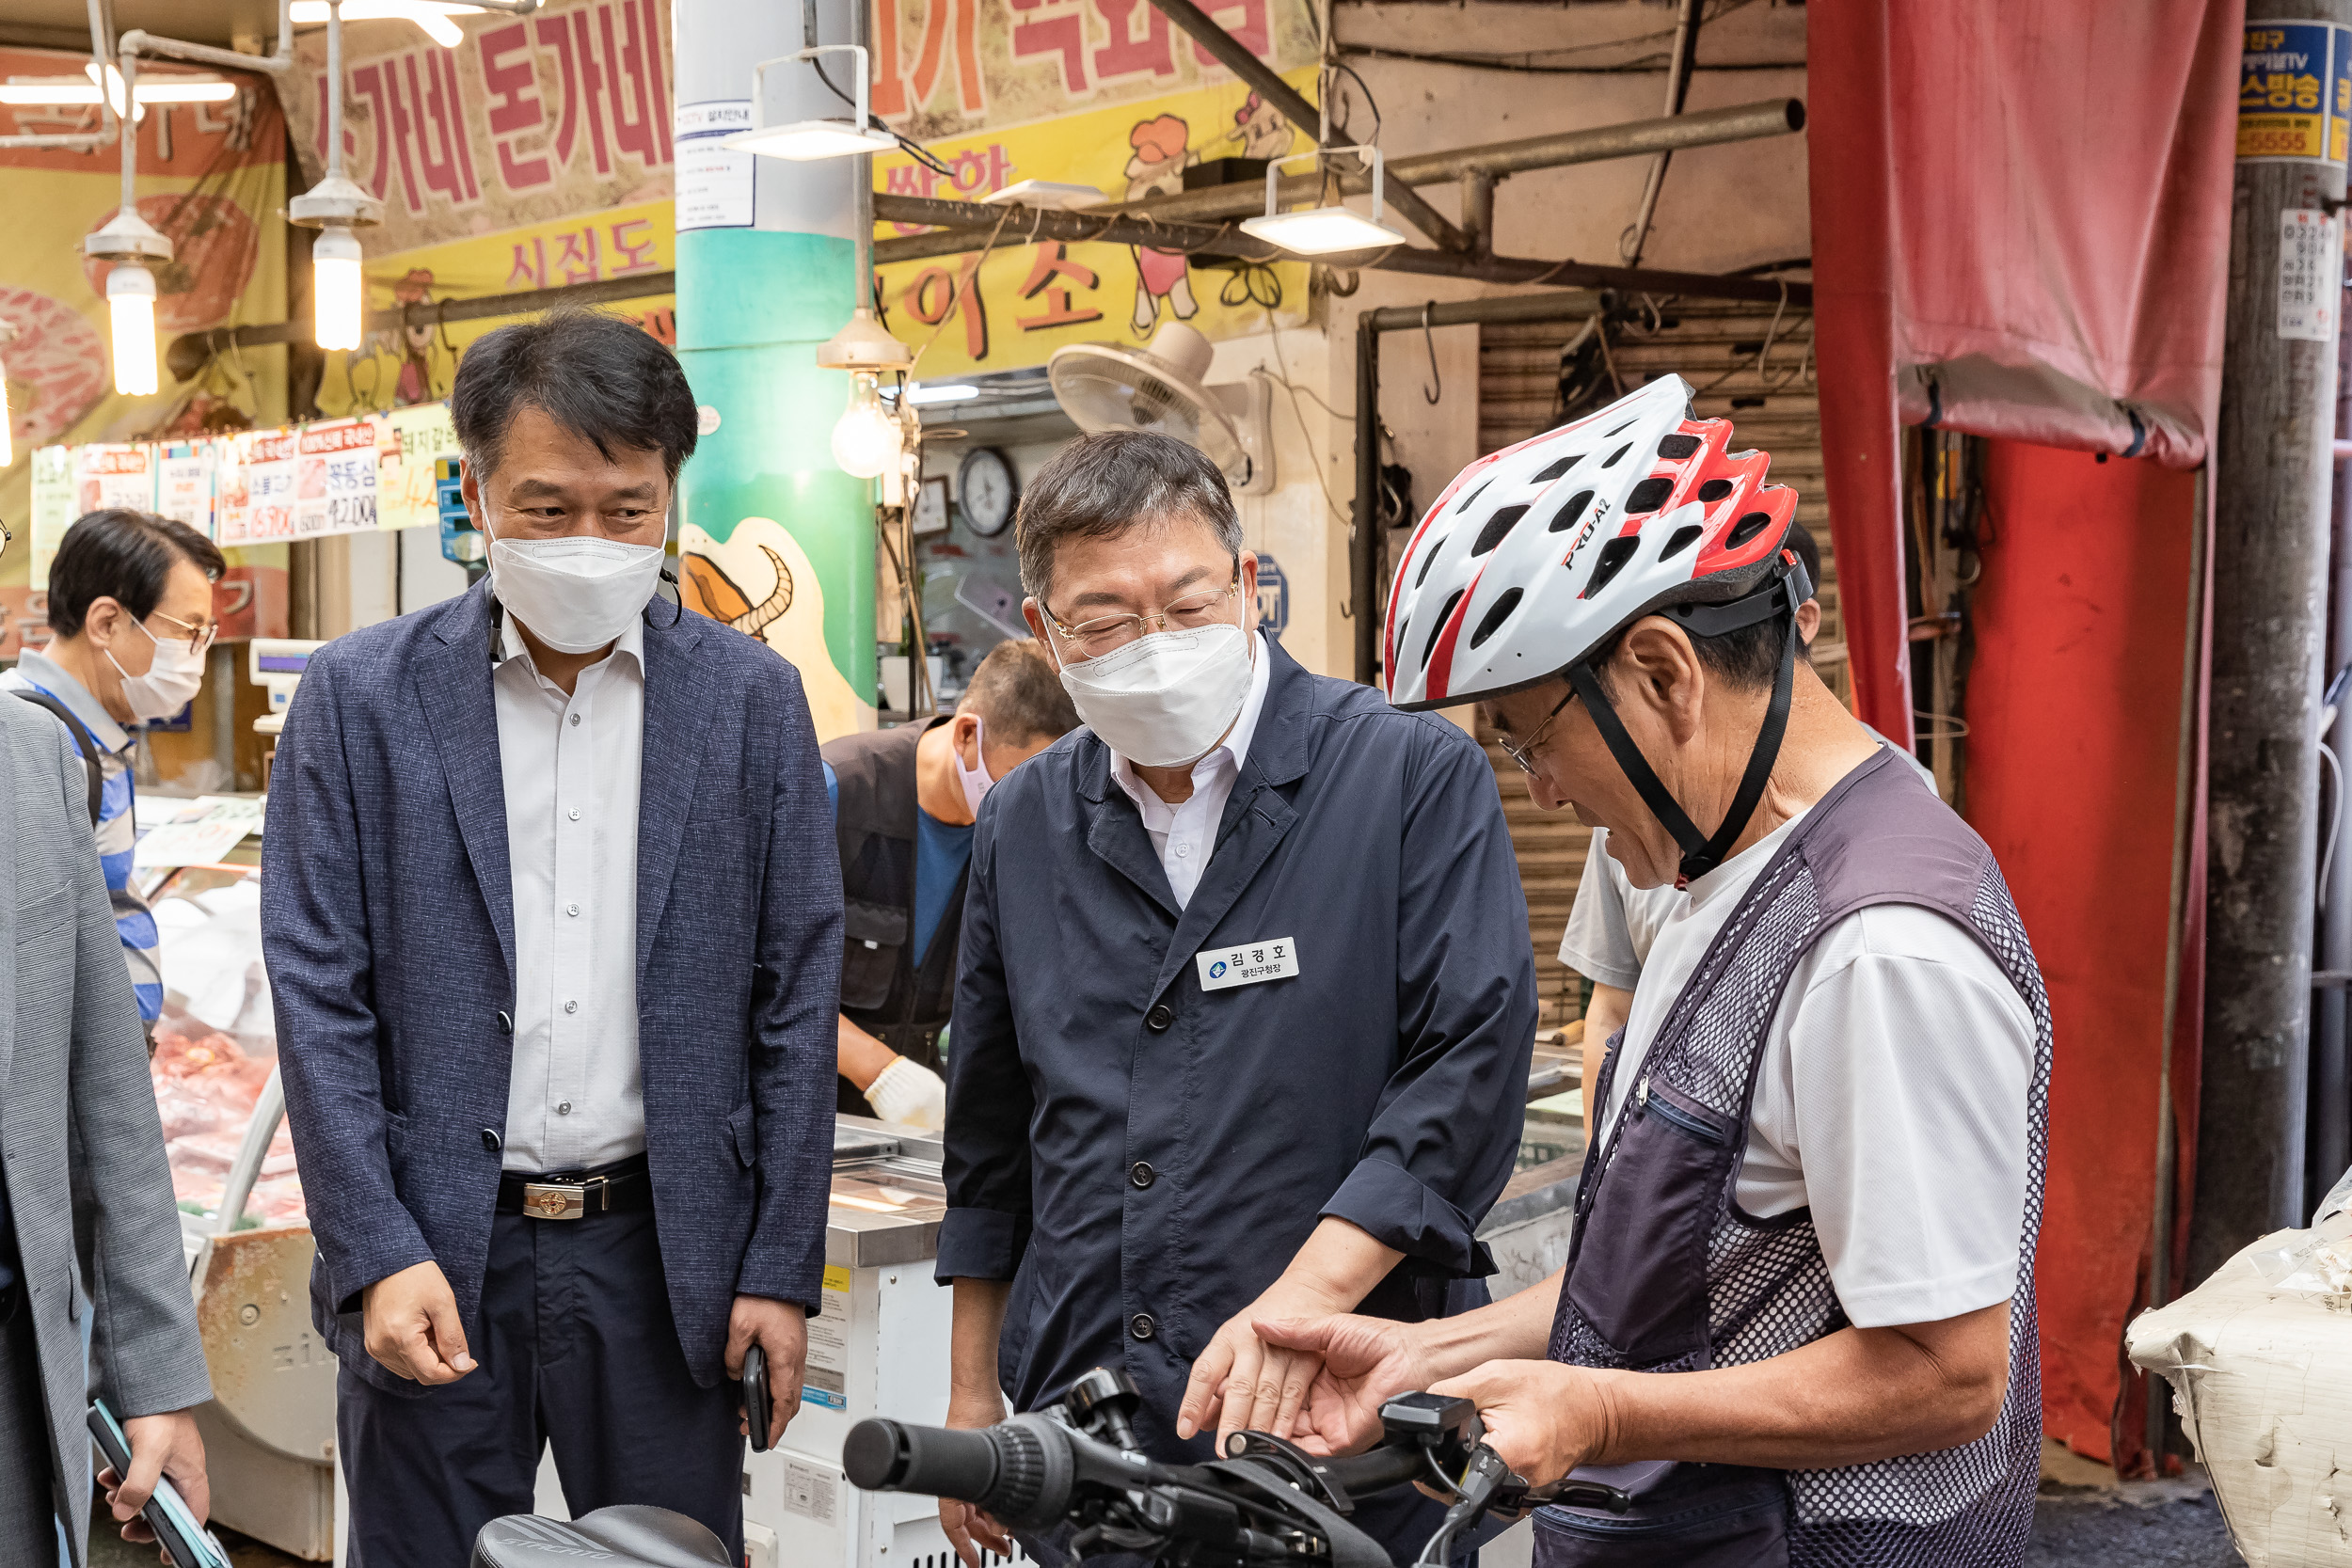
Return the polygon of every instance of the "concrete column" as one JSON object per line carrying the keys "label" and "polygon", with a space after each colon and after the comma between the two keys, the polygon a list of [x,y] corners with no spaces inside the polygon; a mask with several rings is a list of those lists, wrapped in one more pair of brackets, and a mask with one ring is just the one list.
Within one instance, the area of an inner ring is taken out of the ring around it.
{"label": "concrete column", "polygon": [[[2287,319],[2286,295],[2312,293],[2308,276],[2294,290],[2280,269],[2285,214],[2336,212],[2346,194],[2343,162],[2240,160],[2235,166],[2224,366],[2215,450],[2206,966],[2200,1121],[2186,1286],[2200,1283],[2234,1252],[2267,1230],[2303,1224],[2319,771],[2318,748],[2337,372],[2334,317],[2342,297],[2330,276],[2317,289],[2328,318]],[[2327,28],[2294,26],[2295,22],[2352,24],[2352,0],[2261,1],[2249,8],[2249,35],[2264,21],[2286,21],[2296,48],[2318,56],[2306,68],[2328,91]]]}
{"label": "concrete column", "polygon": [[[837,159],[807,164],[755,158],[750,227],[687,228],[682,221],[676,242],[678,353],[704,415],[701,446],[683,474],[675,527],[688,567],[724,579],[706,607],[759,636],[801,670],[821,739],[875,726],[874,486],[840,471],[830,454],[829,436],[848,399],[849,376],[815,367],[814,351],[847,322],[857,297],[851,215],[862,160]],[[803,48],[803,8],[769,0],[676,0],[675,99],[683,122],[702,105],[749,103],[755,65]],[[767,72],[765,124],[850,115],[805,65],[783,65]],[[820,42],[852,42],[848,0],[817,0]],[[843,91],[854,91],[848,56],[826,56],[826,69]]]}

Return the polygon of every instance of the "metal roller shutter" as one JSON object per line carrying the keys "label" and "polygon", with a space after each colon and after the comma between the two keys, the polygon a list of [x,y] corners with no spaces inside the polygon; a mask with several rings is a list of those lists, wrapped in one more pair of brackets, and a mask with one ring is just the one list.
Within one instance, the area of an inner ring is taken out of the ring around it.
{"label": "metal roller shutter", "polygon": [[[1851,703],[1825,495],[1809,311],[1745,304],[1698,302],[1671,305],[1637,323],[1620,324],[1611,332],[1610,359],[1627,390],[1663,373],[1679,373],[1697,389],[1696,409],[1701,418],[1730,418],[1736,426],[1735,448],[1760,447],[1772,453],[1771,478],[1799,490],[1798,516],[1820,546],[1824,581],[1818,586],[1824,620],[1815,645],[1816,666],[1840,698]],[[1560,939],[1589,849],[1590,833],[1569,812],[1541,813],[1529,799],[1523,777],[1487,735],[1482,734],[1497,770],[1527,898],[1546,1028],[1578,1017],[1576,977],[1556,960]],[[1491,451],[1531,436],[1557,422],[1556,389],[1561,354],[1581,323],[1485,325],[1480,337],[1480,451]]]}

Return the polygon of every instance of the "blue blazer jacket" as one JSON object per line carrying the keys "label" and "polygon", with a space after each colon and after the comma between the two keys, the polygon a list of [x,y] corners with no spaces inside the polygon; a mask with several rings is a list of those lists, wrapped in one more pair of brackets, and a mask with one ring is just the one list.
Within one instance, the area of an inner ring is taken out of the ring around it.
{"label": "blue blazer jacket", "polygon": [[[358,1300],[366,1286],[427,1259],[439,1262],[473,1335],[494,1214],[509,1087],[515,988],[512,895],[485,584],[459,597],[333,641],[311,659],[278,743],[267,812],[261,910],[291,1126],[317,1247],[312,1316],[329,1347],[378,1387],[414,1389],[367,1355]],[[830,1160],[843,895],[816,739],[798,672],[762,644],[659,597],[646,610],[636,963],[645,1133],[668,1293],[688,1365],[706,1386],[721,1378],[729,1309],[738,1292],[819,1306]]]}

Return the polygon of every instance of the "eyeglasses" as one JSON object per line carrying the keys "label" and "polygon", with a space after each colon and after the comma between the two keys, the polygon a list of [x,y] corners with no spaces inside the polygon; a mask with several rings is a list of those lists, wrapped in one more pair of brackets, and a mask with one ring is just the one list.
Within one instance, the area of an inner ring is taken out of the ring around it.
{"label": "eyeglasses", "polygon": [[[217,622],[197,626],[158,610],[150,618],[166,622],[186,634],[186,645],[192,657],[201,657],[215,641],[219,628]],[[167,640],[157,638],[158,644]],[[178,641],[179,637],[167,641]]]}
{"label": "eyeglasses", "polygon": [[1526,741],[1515,746],[1506,741],[1502,742],[1502,748],[1511,760],[1525,773],[1532,775],[1536,771],[1534,759],[1535,751],[1556,717],[1577,697],[1572,689],[1554,707]]}
{"label": "eyeglasses", "polygon": [[1151,629],[1196,629],[1220,621],[1219,608],[1240,590],[1238,568],[1232,579],[1222,591],[1195,593],[1172,602],[1157,615],[1124,614],[1092,619],[1072,626],[1064,624],[1045,604],[1046,615],[1057,632],[1089,658],[1099,657],[1136,640]]}

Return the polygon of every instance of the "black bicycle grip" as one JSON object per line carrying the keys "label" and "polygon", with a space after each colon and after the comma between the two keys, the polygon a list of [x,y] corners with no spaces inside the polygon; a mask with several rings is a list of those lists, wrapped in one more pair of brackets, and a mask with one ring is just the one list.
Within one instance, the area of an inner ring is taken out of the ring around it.
{"label": "black bicycle grip", "polygon": [[1039,1418],[1020,1418],[983,1430],[957,1430],[873,1418],[856,1423],[842,1449],[844,1472],[852,1484],[868,1491],[888,1490],[949,1497],[976,1503],[1005,1524],[1040,1528],[1057,1522],[1069,1499],[1073,1464],[1066,1436]]}
{"label": "black bicycle grip", "polygon": [[1430,1479],[1431,1469],[1426,1450],[1417,1444],[1382,1445],[1360,1454],[1316,1461],[1327,1482],[1343,1495],[1359,1498],[1411,1481]]}

